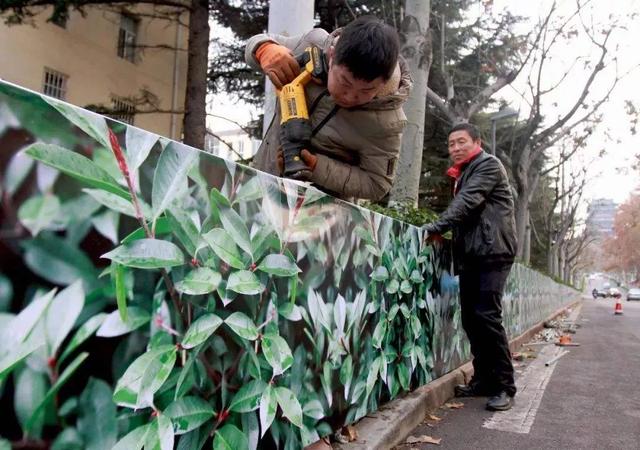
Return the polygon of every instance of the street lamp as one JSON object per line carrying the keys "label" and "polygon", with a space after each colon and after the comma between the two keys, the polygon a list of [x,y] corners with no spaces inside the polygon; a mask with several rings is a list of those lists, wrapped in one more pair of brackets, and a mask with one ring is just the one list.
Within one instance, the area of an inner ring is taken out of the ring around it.
{"label": "street lamp", "polygon": [[491,123],[491,133],[492,137],[491,144],[491,154],[496,155],[496,122],[500,120],[518,116],[519,112],[509,107],[506,107],[501,110],[489,116]]}

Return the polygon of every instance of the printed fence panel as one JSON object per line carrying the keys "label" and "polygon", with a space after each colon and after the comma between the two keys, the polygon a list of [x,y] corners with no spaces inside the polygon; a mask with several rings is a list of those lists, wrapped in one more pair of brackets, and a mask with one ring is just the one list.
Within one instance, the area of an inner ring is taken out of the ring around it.
{"label": "printed fence panel", "polygon": [[[457,278],[451,275],[450,247],[426,245],[418,228],[335,199],[310,186],[272,176],[10,84],[0,83],[0,166],[2,177],[2,266],[0,270],[0,384],[5,384],[3,404],[16,404],[12,415],[16,430],[0,430],[3,436],[49,437],[63,448],[140,448],[144,446],[200,448],[212,438],[214,448],[256,448],[274,441],[286,448],[299,448],[377,409],[380,404],[455,369],[469,357],[468,343],[460,324]],[[570,300],[572,291],[525,267],[515,266],[509,279],[504,306],[505,326],[513,337]],[[26,386],[32,387],[28,404],[20,400]]]}

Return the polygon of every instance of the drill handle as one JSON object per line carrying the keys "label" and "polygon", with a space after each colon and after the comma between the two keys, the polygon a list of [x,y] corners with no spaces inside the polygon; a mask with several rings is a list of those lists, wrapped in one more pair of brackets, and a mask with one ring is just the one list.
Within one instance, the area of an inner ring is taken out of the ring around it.
{"label": "drill handle", "polygon": [[294,178],[301,178],[300,172],[310,172],[301,156],[301,150],[310,148],[311,134],[311,127],[308,120],[298,119],[291,119],[281,125],[281,145],[283,150],[284,162],[284,176]]}

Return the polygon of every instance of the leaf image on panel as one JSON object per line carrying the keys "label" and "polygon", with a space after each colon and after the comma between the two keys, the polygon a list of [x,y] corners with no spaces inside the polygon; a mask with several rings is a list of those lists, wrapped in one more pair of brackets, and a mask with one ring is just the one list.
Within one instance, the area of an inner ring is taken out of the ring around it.
{"label": "leaf image on panel", "polygon": [[153,180],[152,201],[153,217],[154,221],[158,218],[175,198],[179,194],[183,193],[183,186],[186,186],[187,173],[191,166],[197,159],[198,153],[194,150],[180,144],[172,143],[165,148],[161,154],[155,171]]}

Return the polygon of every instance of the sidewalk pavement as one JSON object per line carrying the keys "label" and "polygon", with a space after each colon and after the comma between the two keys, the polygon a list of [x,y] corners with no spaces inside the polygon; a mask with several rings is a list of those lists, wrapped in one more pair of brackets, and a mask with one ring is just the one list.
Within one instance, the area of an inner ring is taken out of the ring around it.
{"label": "sidewalk pavement", "polygon": [[[572,340],[581,346],[561,349],[552,344],[537,351],[538,357],[522,368],[517,380],[521,392],[516,398],[516,406],[508,412],[493,413],[484,410],[486,398],[456,399],[465,406],[460,409],[442,409],[434,414],[443,418],[431,427],[424,424],[413,430],[409,436],[429,435],[441,439],[439,449],[554,449],[640,449],[640,390],[638,386],[640,374],[640,303],[624,302],[624,314],[618,317],[613,314],[615,301],[611,299],[603,300],[584,299],[582,310],[577,321],[579,326]],[[570,352],[548,367],[543,364],[563,349]],[[434,445],[420,444],[398,448],[434,449]]]}
{"label": "sidewalk pavement", "polygon": [[[452,399],[452,387],[470,374],[470,365],[438,380],[439,386],[432,383],[394,402],[371,417],[365,419],[355,426],[360,439],[352,443],[334,447],[345,449],[384,449],[400,444],[397,449],[435,449],[435,444],[417,443],[406,445],[401,443],[429,436],[440,442],[441,449],[617,449],[640,449],[640,443],[640,349],[640,303],[624,302],[624,315],[613,316],[615,300],[583,298],[582,310],[576,322],[579,327],[572,340],[581,346],[560,348],[554,345],[536,346],[537,357],[524,364],[517,363],[517,383],[519,390],[514,408],[506,412],[492,413],[484,409],[486,398]],[[566,350],[570,351],[548,367],[543,364]],[[530,334],[519,339],[520,344],[531,341]],[[442,420],[425,420],[429,413]],[[450,407],[436,408],[448,400]]]}

